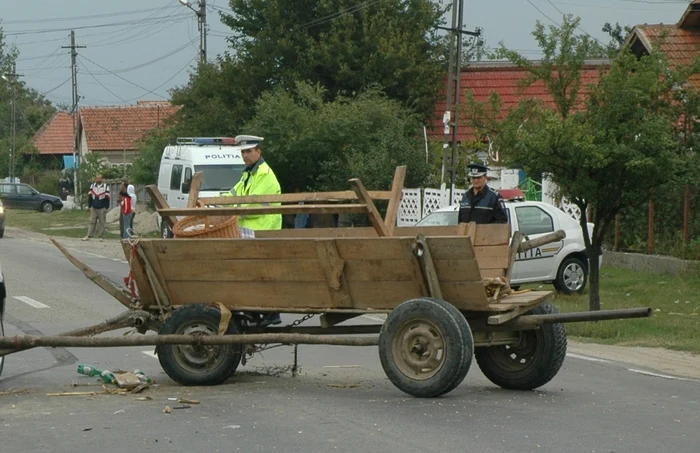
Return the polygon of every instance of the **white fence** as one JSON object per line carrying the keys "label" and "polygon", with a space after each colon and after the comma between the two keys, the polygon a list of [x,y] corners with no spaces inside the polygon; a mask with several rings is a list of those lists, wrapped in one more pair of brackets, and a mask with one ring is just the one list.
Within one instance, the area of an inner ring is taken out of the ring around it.
{"label": "white fence", "polygon": [[[449,188],[438,189],[438,188],[417,188],[413,189],[403,189],[402,199],[399,207],[399,211],[397,217],[397,226],[412,226],[430,213],[441,208],[459,203],[463,195],[467,189],[454,189],[451,203],[448,202],[449,196]],[[557,205],[555,199],[555,187],[551,182],[547,182],[547,184],[543,183],[543,194],[542,201],[556,206],[576,220],[580,219],[580,211],[578,207],[564,199]]]}

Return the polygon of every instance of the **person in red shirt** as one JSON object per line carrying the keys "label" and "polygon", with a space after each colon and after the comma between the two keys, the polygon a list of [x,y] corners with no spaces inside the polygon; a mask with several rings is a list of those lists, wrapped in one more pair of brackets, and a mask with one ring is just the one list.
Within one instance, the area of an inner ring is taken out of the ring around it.
{"label": "person in red shirt", "polygon": [[121,213],[123,220],[123,226],[121,234],[121,239],[128,239],[133,233],[133,226],[132,221],[134,210],[135,191],[133,185],[128,185],[123,181],[120,192],[121,203]]}

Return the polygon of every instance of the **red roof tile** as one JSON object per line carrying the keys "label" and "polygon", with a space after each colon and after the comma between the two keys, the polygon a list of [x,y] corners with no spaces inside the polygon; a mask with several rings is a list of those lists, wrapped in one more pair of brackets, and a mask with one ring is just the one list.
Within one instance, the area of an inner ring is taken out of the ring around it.
{"label": "red roof tile", "polygon": [[84,107],[80,109],[81,124],[85,133],[88,150],[93,151],[120,150],[136,150],[138,146],[138,141],[147,135],[150,131],[158,126],[163,126],[165,121],[181,108],[166,102],[139,102],[136,106]]}
{"label": "red roof tile", "polygon": [[[628,40],[632,45],[632,49],[638,53],[649,53],[658,42],[658,50],[667,55],[673,66],[690,64],[700,51],[700,0],[695,0],[689,5],[677,24],[645,24],[636,26]],[[690,83],[700,90],[700,76],[691,76]],[[638,45],[640,42],[643,48]]]}
{"label": "red roof tile", "polygon": [[[531,99],[543,100],[546,106],[554,107],[554,102],[551,95],[547,92],[542,81],[537,81],[520,92],[519,82],[525,79],[528,75],[527,71],[509,63],[475,63],[462,71],[460,83],[460,101],[459,122],[463,124],[467,121],[465,109],[467,102],[466,93],[471,92],[476,101],[488,105],[491,93],[496,91],[501,97],[502,102],[501,113],[501,118],[518,105],[522,100]],[[602,61],[597,64],[588,65],[584,68],[581,81],[582,85],[579,95],[580,101],[588,92],[587,86],[598,81],[600,65],[608,65],[607,61]],[[443,100],[436,104],[435,117],[429,135],[435,140],[443,138],[443,127],[442,118],[445,108],[445,101]],[[458,141],[469,141],[475,139],[474,131],[469,127],[463,125],[458,128]]]}
{"label": "red roof tile", "polygon": [[58,112],[48,121],[44,124],[31,140],[32,144],[36,147],[41,155],[68,154],[72,154],[74,146],[73,137],[73,115],[66,112]]}

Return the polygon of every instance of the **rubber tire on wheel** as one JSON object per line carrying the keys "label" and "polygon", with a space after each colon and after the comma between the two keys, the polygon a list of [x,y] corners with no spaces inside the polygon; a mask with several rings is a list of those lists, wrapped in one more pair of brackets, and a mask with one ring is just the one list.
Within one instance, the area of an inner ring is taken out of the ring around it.
{"label": "rubber tire on wheel", "polygon": [[[588,271],[586,265],[578,258],[571,256],[564,259],[559,267],[554,285],[555,289],[563,294],[570,295],[575,293],[582,294],[586,286],[588,275]],[[564,271],[571,266],[577,266],[583,273],[583,282],[579,289],[572,289],[567,287],[564,280]]]}
{"label": "rubber tire on wheel", "polygon": [[[235,371],[240,363],[242,352],[242,346],[238,344],[214,345],[210,346],[216,348],[218,357],[216,362],[211,368],[200,365],[193,364],[189,368],[183,365],[187,349],[194,347],[191,345],[159,345],[156,351],[162,368],[171,379],[183,385],[190,386],[200,386],[217,385],[229,378]],[[204,304],[193,304],[184,306],[174,311],[160,330],[158,334],[183,334],[188,326],[197,325],[203,326],[218,334],[220,318],[220,310]],[[226,332],[227,336],[239,333],[234,322],[230,322]]]}
{"label": "rubber tire on wheel", "polygon": [[54,210],[53,205],[49,202],[48,201],[41,204],[40,209],[41,211],[46,213],[50,213]]}
{"label": "rubber tire on wheel", "polygon": [[[463,381],[471,366],[474,350],[474,342],[471,330],[465,318],[453,305],[441,300],[429,298],[420,298],[404,302],[390,312],[380,331],[379,342],[379,351],[380,361],[387,377],[399,390],[416,397],[436,397],[452,391]],[[403,371],[397,360],[404,360],[394,356],[393,344],[406,326],[422,321],[432,324],[444,340],[441,363],[434,375],[423,379],[417,379]]]}
{"label": "rubber tire on wheel", "polygon": [[171,230],[165,222],[161,221],[161,238],[165,239],[169,238],[173,238],[174,236],[173,232]]}
{"label": "rubber tire on wheel", "polygon": [[[534,357],[530,357],[524,364],[517,361],[518,344],[514,347],[500,346],[478,347],[475,351],[475,357],[478,365],[484,375],[493,383],[503,388],[518,390],[531,390],[542,386],[551,381],[560,369],[566,356],[567,342],[567,332],[564,324],[558,323],[556,324],[543,324],[538,330],[521,331],[525,341],[534,341]],[[550,303],[544,303],[527,314],[549,314],[558,313],[557,309]],[[503,361],[513,360],[509,365],[516,369],[506,369],[503,365]]]}

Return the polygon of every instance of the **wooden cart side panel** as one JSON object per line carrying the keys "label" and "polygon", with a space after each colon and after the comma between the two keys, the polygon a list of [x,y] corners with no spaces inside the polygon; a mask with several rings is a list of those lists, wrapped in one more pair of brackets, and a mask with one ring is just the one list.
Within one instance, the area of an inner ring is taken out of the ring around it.
{"label": "wooden cart side panel", "polygon": [[139,256],[132,256],[132,246],[127,242],[122,242],[122,247],[125,255],[125,259],[130,263],[130,269],[136,285],[139,295],[140,301],[145,308],[156,303],[155,295],[149,283],[144,265]]}
{"label": "wooden cart side panel", "polygon": [[[256,232],[256,238],[341,238],[345,237],[368,238],[379,237],[374,227],[340,227],[338,228],[313,228],[270,230]],[[510,241],[509,230],[509,225],[494,224],[496,225],[477,225],[475,239],[475,246],[508,245]],[[410,237],[414,238],[420,233],[428,237],[459,236],[459,225],[451,226],[411,227],[395,227],[392,236],[397,237]]]}
{"label": "wooden cart side panel", "polygon": [[[282,240],[146,240],[144,246],[149,249],[149,259],[157,260],[159,269],[174,305],[202,302],[221,302],[228,306],[251,306],[253,300],[265,307],[312,308],[362,308],[391,309],[408,299],[424,296],[426,292],[424,281],[417,274],[416,261],[411,252],[413,241],[407,238],[339,239]],[[478,266],[468,237],[430,238],[429,244],[441,285],[446,288],[445,297],[460,309],[485,306],[487,302]]]}

